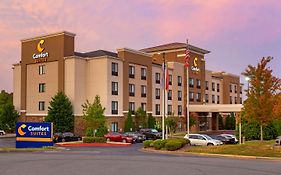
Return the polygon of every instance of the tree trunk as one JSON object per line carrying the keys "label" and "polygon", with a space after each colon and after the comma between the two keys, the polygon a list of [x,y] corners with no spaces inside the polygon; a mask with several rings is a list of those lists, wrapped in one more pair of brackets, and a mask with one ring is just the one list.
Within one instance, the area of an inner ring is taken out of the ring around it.
{"label": "tree trunk", "polygon": [[261,137],[261,141],[263,141],[263,127],[264,126],[260,125],[260,129]]}

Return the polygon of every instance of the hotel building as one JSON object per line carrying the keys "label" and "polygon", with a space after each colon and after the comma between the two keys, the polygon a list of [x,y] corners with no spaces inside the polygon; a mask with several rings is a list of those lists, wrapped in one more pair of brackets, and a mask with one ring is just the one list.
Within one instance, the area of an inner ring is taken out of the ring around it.
{"label": "hotel building", "polygon": [[[72,103],[75,117],[75,127],[74,132],[82,134],[84,127],[82,116],[82,104],[88,100],[92,102],[97,94],[101,99],[101,103],[105,108],[105,115],[107,119],[107,126],[112,131],[122,131],[124,127],[125,119],[129,110],[134,112],[140,107],[147,112],[151,114],[160,122],[163,112],[163,92],[161,84],[162,70],[161,66],[164,59],[167,65],[169,76],[169,89],[167,93],[166,111],[168,115],[179,116],[179,122],[178,126],[179,130],[185,130],[186,126],[186,110],[187,96],[189,97],[190,114],[200,122],[192,129],[197,130],[217,130],[217,116],[218,112],[237,112],[241,107],[241,99],[242,85],[241,87],[239,76],[233,75],[223,72],[212,72],[205,69],[205,56],[209,51],[188,44],[190,54],[189,65],[189,80],[187,81],[187,70],[184,66],[184,60],[186,47],[186,43],[174,43],[137,50],[126,48],[120,48],[113,52],[103,50],[99,50],[83,53],[75,52],[74,42],[75,34],[63,31],[63,32],[21,40],[21,59],[19,63],[13,65],[14,83],[14,106],[20,113],[20,121],[43,121],[48,112],[48,106],[51,99],[57,92],[62,91],[68,96]],[[207,127],[199,127],[203,123],[207,123]],[[187,83],[189,88],[189,93],[187,94]]]}

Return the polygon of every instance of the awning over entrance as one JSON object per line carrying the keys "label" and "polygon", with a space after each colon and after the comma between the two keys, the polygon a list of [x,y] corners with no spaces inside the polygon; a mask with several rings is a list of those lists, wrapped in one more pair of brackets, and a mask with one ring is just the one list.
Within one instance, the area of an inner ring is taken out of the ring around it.
{"label": "awning over entrance", "polygon": [[189,105],[189,111],[192,112],[241,112],[243,105],[241,104],[205,104],[203,105]]}

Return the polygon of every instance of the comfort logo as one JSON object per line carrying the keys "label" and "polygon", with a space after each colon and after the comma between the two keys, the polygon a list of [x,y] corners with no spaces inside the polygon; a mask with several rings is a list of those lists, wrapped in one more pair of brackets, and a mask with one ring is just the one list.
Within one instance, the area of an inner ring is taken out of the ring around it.
{"label": "comfort logo", "polygon": [[197,61],[198,63],[198,59],[199,58],[195,57],[194,62],[193,62],[195,67],[199,66],[198,65]]}
{"label": "comfort logo", "polygon": [[45,48],[41,46],[44,44],[45,40],[40,40],[38,44],[37,45],[37,49],[39,53],[43,52]]}
{"label": "comfort logo", "polygon": [[25,126],[27,125],[23,124],[18,128],[18,131],[19,135],[23,136],[27,133],[22,130],[23,129],[27,127]]}

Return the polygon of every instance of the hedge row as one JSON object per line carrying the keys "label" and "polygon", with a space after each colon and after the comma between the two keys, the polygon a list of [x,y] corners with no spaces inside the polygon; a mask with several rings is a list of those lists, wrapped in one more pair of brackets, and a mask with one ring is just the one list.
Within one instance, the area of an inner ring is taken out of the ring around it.
{"label": "hedge row", "polygon": [[164,149],[170,151],[174,151],[179,149],[185,146],[185,145],[190,143],[191,142],[187,139],[181,138],[172,138],[164,140],[158,139],[154,141],[150,140],[148,140],[144,141],[144,148],[152,147],[157,150]]}
{"label": "hedge row", "polygon": [[83,143],[106,143],[106,138],[102,137],[83,137]]}

